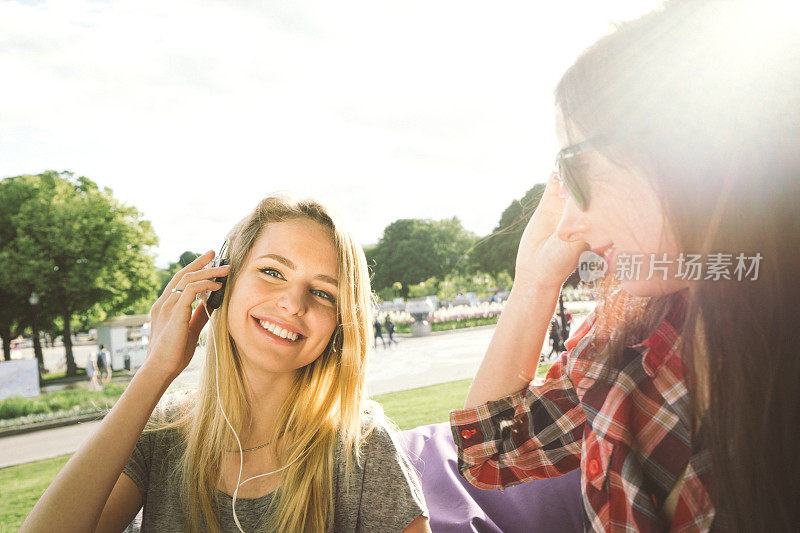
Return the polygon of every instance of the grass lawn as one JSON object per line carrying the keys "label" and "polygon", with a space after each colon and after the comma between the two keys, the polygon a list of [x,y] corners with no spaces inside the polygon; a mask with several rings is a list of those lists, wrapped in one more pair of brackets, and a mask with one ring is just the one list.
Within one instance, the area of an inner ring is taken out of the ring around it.
{"label": "grass lawn", "polygon": [[[408,429],[423,425],[449,421],[449,410],[462,408],[471,380],[462,380],[453,382],[405,391],[376,396],[375,400],[382,404],[387,415],[402,429]],[[25,517],[52,480],[70,457],[63,456],[57,458],[0,469],[0,533],[17,531]],[[544,373],[549,365],[541,365],[538,373]]]}
{"label": "grass lawn", "polygon": [[57,458],[16,466],[0,469],[0,532],[4,533],[17,531],[37,500],[67,461],[70,456],[66,455]]}
{"label": "grass lawn", "polygon": [[382,405],[387,416],[397,423],[401,430],[410,429],[418,426],[448,421],[450,410],[463,408],[471,379],[459,381],[393,393],[377,396],[373,398]]}
{"label": "grass lawn", "polygon": [[[48,373],[42,374],[42,380],[46,382],[53,381],[63,380],[67,378],[66,371],[58,372]],[[85,368],[81,368],[77,368],[77,373],[75,377],[82,377],[83,379],[87,379]]]}

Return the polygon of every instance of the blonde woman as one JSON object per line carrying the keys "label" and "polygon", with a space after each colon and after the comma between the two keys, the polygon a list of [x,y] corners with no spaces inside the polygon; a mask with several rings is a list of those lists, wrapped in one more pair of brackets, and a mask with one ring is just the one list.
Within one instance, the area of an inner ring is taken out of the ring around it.
{"label": "blonde woman", "polygon": [[[364,253],[321,204],[311,201],[296,202],[282,197],[268,197],[230,232],[227,242],[229,266],[204,268],[215,254],[208,252],[176,274],[151,310],[152,334],[147,360],[92,439],[70,459],[23,524],[22,531],[122,531],[144,505],[142,531],[430,531],[420,484],[377,406],[365,398],[365,362],[371,342],[370,289]],[[217,278],[227,278],[221,305],[212,315],[203,377],[197,392],[173,396],[150,417],[168,386],[188,365],[207,317],[204,303],[192,311],[191,304],[202,292],[223,289]]]}

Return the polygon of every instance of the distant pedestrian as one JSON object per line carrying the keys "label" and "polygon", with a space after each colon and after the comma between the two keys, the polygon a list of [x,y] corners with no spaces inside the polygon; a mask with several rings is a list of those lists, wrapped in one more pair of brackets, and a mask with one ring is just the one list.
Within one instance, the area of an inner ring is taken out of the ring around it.
{"label": "distant pedestrian", "polygon": [[395,326],[388,314],[384,323],[389,339],[389,346],[391,347],[392,343],[397,344],[399,343],[393,338],[393,334],[395,330]]}
{"label": "distant pedestrian", "polygon": [[379,319],[376,316],[374,323],[374,348],[378,347],[377,346],[377,340],[380,339],[384,348],[386,348],[386,343],[382,335],[382,325]]}
{"label": "distant pedestrian", "polygon": [[550,327],[550,338],[552,342],[552,346],[551,351],[548,357],[552,357],[555,352],[556,357],[562,350],[562,344],[561,327],[560,322],[557,317],[554,317],[551,322]]}
{"label": "distant pedestrian", "polygon": [[563,341],[562,342],[569,338],[573,317],[571,313],[565,313],[565,322],[562,329],[562,337]]}
{"label": "distant pedestrian", "polygon": [[109,383],[111,377],[110,354],[106,349],[104,344],[101,344],[96,356],[98,373],[98,377],[103,384]]}
{"label": "distant pedestrian", "polygon": [[90,354],[87,359],[85,370],[90,383],[89,386],[91,390],[97,390],[101,388],[101,387],[98,381],[98,375],[99,373],[97,365],[96,354]]}

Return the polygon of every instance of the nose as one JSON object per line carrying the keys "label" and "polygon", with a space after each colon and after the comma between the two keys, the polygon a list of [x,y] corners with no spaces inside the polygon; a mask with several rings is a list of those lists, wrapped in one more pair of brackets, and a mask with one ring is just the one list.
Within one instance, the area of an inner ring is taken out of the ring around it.
{"label": "nose", "polygon": [[568,197],[563,213],[556,230],[557,235],[562,241],[569,242],[587,242],[587,234],[590,228],[589,223],[584,212],[580,210],[574,200]]}
{"label": "nose", "polygon": [[288,314],[300,316],[304,314],[307,306],[305,290],[296,284],[295,286],[287,286],[278,299],[278,306]]}

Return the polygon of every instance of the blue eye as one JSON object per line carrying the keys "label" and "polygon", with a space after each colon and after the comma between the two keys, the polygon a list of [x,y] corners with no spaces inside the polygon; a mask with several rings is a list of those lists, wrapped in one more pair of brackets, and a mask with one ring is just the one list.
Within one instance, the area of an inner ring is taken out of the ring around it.
{"label": "blue eye", "polygon": [[335,298],[326,292],[321,290],[314,289],[310,291],[312,292],[311,293],[317,296],[327,300],[331,302],[331,303],[335,303]]}
{"label": "blue eye", "polygon": [[284,279],[281,273],[273,268],[266,267],[260,269],[258,270],[266,275],[280,279]]}

